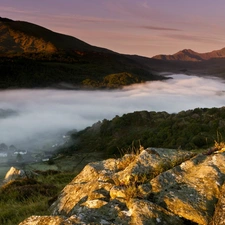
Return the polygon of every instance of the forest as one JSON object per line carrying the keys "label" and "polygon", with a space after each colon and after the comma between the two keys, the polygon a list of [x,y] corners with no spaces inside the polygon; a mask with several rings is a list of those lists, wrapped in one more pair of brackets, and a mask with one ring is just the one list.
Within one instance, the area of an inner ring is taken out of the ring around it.
{"label": "forest", "polygon": [[86,152],[103,151],[107,155],[120,155],[124,150],[128,150],[134,147],[137,148],[141,145],[146,148],[148,147],[169,148],[190,150],[197,149],[207,149],[213,146],[217,142],[224,141],[225,136],[225,132],[224,128],[225,124],[225,107],[220,108],[197,108],[192,110],[182,111],[178,113],[156,112],[141,111],[125,114],[122,116],[116,116],[111,120],[104,119],[81,131],[72,133],[73,144],[69,147],[58,150],[69,153],[73,153],[76,151],[88,151]]}

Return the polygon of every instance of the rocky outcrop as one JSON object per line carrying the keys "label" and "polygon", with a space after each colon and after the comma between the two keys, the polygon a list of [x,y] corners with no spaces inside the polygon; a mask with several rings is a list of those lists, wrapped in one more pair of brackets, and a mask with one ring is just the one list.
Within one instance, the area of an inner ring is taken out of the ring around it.
{"label": "rocky outcrop", "polygon": [[209,224],[214,213],[215,207],[220,195],[220,189],[224,182],[225,176],[224,155],[218,154],[207,156],[199,155],[191,160],[187,161],[176,167],[159,175],[159,176],[151,180],[149,184],[151,187],[151,198],[153,198],[155,203],[163,207],[177,215],[199,224]]}
{"label": "rocky outcrop", "polygon": [[[99,162],[89,163],[62,191],[50,208],[52,216],[33,216],[20,223],[20,225],[37,224],[52,224],[56,225],[65,224],[175,224],[223,224],[224,210],[223,210],[225,191],[224,180],[225,182],[225,153],[221,153],[209,155],[200,154],[196,155],[192,152],[166,149],[149,149],[142,150],[139,154],[128,154],[119,159],[110,159]],[[223,218],[218,220],[218,216]]]}
{"label": "rocky outcrop", "polygon": [[37,174],[31,171],[25,171],[20,169],[14,168],[16,167],[11,167],[9,171],[7,172],[3,181],[3,183],[7,183],[7,182],[19,179],[30,178],[34,178],[32,177],[37,176]]}

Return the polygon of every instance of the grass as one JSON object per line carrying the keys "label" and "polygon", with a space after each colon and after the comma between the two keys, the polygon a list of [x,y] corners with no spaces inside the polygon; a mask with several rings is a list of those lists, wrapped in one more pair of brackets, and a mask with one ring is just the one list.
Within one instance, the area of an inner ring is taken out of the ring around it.
{"label": "grass", "polygon": [[34,215],[49,215],[48,209],[49,207],[47,203],[49,198],[39,195],[38,196],[30,198],[30,199],[22,201],[21,200],[19,201],[10,196],[8,201],[2,200],[0,200],[0,209],[1,207],[0,216],[0,224],[9,225],[13,225],[18,224],[29,216]]}
{"label": "grass", "polygon": [[225,142],[218,142],[216,140],[214,145],[218,152],[222,152],[225,151]]}
{"label": "grass", "polygon": [[[76,174],[73,172],[57,172],[49,171],[48,173],[44,172],[36,179],[28,179],[18,180],[12,181],[2,186],[0,190],[0,224],[9,225],[13,225],[18,224],[22,221],[28,217],[32,215],[49,215],[50,213],[48,209],[53,200],[62,189],[66,185],[73,179]],[[41,171],[38,172],[41,173]]]}

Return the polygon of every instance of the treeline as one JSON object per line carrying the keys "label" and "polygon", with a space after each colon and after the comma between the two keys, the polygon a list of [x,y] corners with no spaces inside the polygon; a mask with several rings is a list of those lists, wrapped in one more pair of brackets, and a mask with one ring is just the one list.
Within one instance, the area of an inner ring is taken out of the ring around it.
{"label": "treeline", "polygon": [[61,83],[66,83],[81,88],[117,88],[122,86],[149,80],[156,80],[163,79],[162,77],[152,74],[148,69],[137,63],[119,54],[87,53],[80,53],[73,53],[43,54],[45,53],[20,55],[11,57],[0,57],[0,89],[13,88],[53,87]]}
{"label": "treeline", "polygon": [[140,144],[145,147],[179,148],[188,150],[195,149],[205,149],[213,146],[215,141],[222,141],[225,136],[225,107],[220,108],[197,108],[193,110],[183,111],[176,114],[170,114],[166,112],[153,112],[143,111],[126,114],[122,116],[117,116],[111,120],[104,120],[98,122],[92,126],[73,134],[72,137],[74,144],[69,148],[62,150],[64,151],[73,152],[77,150],[86,151],[104,151],[107,155],[120,154],[124,149],[128,149],[132,146],[139,147]]}

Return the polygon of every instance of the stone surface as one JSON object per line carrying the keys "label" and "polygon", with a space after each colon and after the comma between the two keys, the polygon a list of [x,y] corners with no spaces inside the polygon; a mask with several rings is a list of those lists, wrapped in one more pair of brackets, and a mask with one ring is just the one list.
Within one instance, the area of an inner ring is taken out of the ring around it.
{"label": "stone surface", "polygon": [[32,177],[37,176],[37,174],[31,171],[26,171],[18,169],[14,167],[11,167],[9,171],[7,172],[3,181],[3,183],[6,183],[13,180],[27,178],[34,178]]}
{"label": "stone surface", "polygon": [[149,201],[145,200],[133,199],[127,204],[129,209],[131,213],[131,224],[146,225],[154,225],[159,224],[161,225],[166,224],[164,225],[173,224],[177,224],[181,225],[184,224],[182,219],[181,219],[177,216],[169,212],[163,208]]}
{"label": "stone surface", "polygon": [[153,199],[155,203],[180,216],[199,224],[209,224],[213,215],[216,204],[220,195],[220,188],[225,179],[225,154],[214,154],[209,156],[199,155],[188,161],[184,162],[180,165],[159,175],[150,181],[150,185],[152,190],[148,195]]}
{"label": "stone surface", "polygon": [[59,217],[45,216],[32,216],[28,218],[19,224],[20,225],[26,225],[24,224],[29,225],[61,225],[63,223],[65,225],[67,224],[62,222],[64,222],[64,219]]}
{"label": "stone surface", "polygon": [[200,224],[204,225],[209,224],[224,224],[217,217],[224,217],[224,203],[225,189],[224,185],[225,177],[225,153],[221,153],[209,155],[198,154],[196,157],[192,152],[167,149],[146,149],[135,155],[126,155],[119,159],[110,159],[98,162],[90,163],[65,187],[50,208],[53,216],[43,217],[32,216],[19,225],[37,224],[41,225],[48,221],[46,224],[108,224],[112,225],[145,224]]}
{"label": "stone surface", "polygon": [[11,167],[9,171],[7,173],[4,179],[4,182],[8,182],[8,181],[17,179],[18,178],[22,178],[26,177],[25,172],[24,170],[21,170],[14,167]]}
{"label": "stone surface", "polygon": [[220,194],[218,202],[216,206],[213,218],[210,224],[211,225],[225,225],[225,184],[223,184],[220,191]]}
{"label": "stone surface", "polygon": [[131,183],[136,182],[143,183],[144,179],[150,179],[161,173],[166,170],[175,166],[187,159],[191,158],[194,154],[190,152],[168,149],[167,150],[163,149],[157,149],[149,148],[145,150],[144,150],[131,161],[127,167],[123,170],[114,175],[115,176],[119,183],[124,185],[128,185]]}
{"label": "stone surface", "polygon": [[77,177],[73,180],[64,188],[57,201],[52,205],[53,214],[56,215],[62,214],[65,215],[72,215],[72,213],[80,208],[82,203],[83,205],[87,201],[94,200],[98,200],[109,201],[109,192],[113,185],[111,178],[111,175],[114,170],[115,166],[115,159],[111,159],[100,162],[88,164]]}

